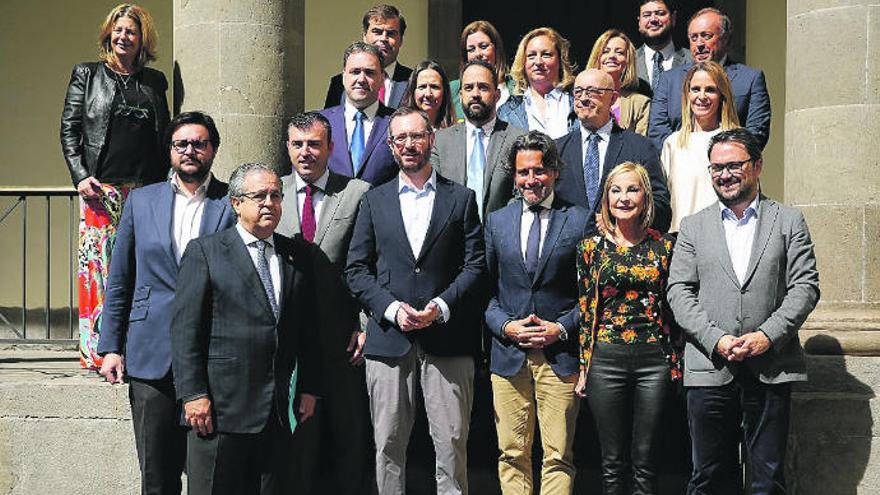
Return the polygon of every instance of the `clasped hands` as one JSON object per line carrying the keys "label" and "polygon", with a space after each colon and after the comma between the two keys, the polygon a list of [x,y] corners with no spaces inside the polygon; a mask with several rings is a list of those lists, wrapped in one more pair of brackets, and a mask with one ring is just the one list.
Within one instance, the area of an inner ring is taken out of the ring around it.
{"label": "clasped hands", "polygon": [[415,309],[405,302],[401,302],[396,315],[396,321],[399,327],[402,331],[407,332],[425,328],[429,326],[440,316],[441,312],[439,305],[435,302],[431,301],[420,311]]}
{"label": "clasped hands", "polygon": [[523,319],[510,321],[503,327],[503,332],[508,338],[516,343],[522,348],[529,349],[539,349],[552,344],[559,340],[561,333],[558,323],[542,320],[534,314],[531,314]]}
{"label": "clasped hands", "polygon": [[757,356],[766,352],[770,346],[770,340],[761,330],[747,333],[739,337],[735,337],[728,334],[723,336],[716,345],[715,352],[729,361],[742,361],[747,358]]}

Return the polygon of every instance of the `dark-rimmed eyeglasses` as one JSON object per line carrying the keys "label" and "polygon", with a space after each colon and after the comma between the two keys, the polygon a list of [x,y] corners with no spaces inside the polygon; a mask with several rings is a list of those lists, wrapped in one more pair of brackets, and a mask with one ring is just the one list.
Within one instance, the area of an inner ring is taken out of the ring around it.
{"label": "dark-rimmed eyeglasses", "polygon": [[575,86],[572,91],[573,96],[578,99],[584,96],[590,97],[591,98],[598,97],[605,93],[605,92],[614,91],[614,88],[603,88],[590,86],[586,87],[581,87]]}
{"label": "dark-rimmed eyeglasses", "polygon": [[733,161],[725,163],[712,163],[707,167],[712,176],[718,176],[722,174],[724,170],[727,170],[731,175],[741,174],[744,165],[752,161],[751,159],[741,161]]}
{"label": "dark-rimmed eyeglasses", "polygon": [[189,146],[192,146],[193,150],[201,152],[206,150],[210,140],[184,140],[175,140],[171,141],[171,145],[173,149],[177,152],[182,154],[186,152]]}
{"label": "dark-rimmed eyeglasses", "polygon": [[412,140],[415,143],[424,143],[431,134],[431,131],[422,131],[424,132],[402,133],[397,135],[389,136],[388,141],[389,143],[399,147],[402,147],[406,145],[408,139]]}

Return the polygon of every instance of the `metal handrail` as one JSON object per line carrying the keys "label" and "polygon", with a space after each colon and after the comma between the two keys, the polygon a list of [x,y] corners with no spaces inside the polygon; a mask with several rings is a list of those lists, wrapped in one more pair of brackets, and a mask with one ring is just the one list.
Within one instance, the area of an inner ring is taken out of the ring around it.
{"label": "metal handrail", "polygon": [[0,342],[20,342],[28,339],[27,324],[27,291],[28,283],[27,268],[28,250],[27,246],[28,236],[28,199],[33,197],[46,198],[46,230],[45,261],[46,265],[45,296],[45,340],[59,341],[51,338],[51,323],[50,319],[51,303],[51,277],[52,273],[51,197],[68,197],[68,227],[67,231],[68,257],[68,340],[74,340],[74,334],[73,277],[74,279],[73,236],[75,203],[74,199],[77,195],[76,188],[69,187],[0,187],[0,197],[13,197],[17,198],[0,216],[0,224],[20,206],[22,211],[21,232],[22,251],[21,308],[21,330],[17,329],[1,312],[0,319],[19,339],[0,339]]}

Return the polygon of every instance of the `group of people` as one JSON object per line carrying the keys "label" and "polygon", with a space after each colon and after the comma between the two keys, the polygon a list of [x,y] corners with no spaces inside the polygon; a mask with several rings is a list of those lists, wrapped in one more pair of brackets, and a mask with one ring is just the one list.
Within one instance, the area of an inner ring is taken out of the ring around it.
{"label": "group of people", "polygon": [[[406,29],[405,17],[393,5],[375,5],[363,15],[363,38],[344,50],[342,72],[331,79],[325,109],[293,115],[283,132],[292,172],[282,178],[267,164],[243,163],[224,184],[210,170],[222,140],[211,116],[196,110],[168,118],[165,76],[145,65],[155,58],[156,31],[148,12],[133,4],[111,10],[100,32],[101,61],[74,67],[62,115],[62,149],[81,200],[79,273],[81,360],[113,383],[128,383],[143,493],[179,493],[184,468],[190,494],[406,493],[407,448],[419,404],[423,403],[435,452],[437,493],[468,494],[467,447],[477,368],[488,353],[503,494],[571,493],[576,469],[573,459],[576,419],[585,397],[599,436],[604,494],[656,493],[663,413],[678,381],[685,385],[693,467],[688,494],[742,493],[738,444],[744,442],[752,494],[785,494],[784,465],[792,382],[807,379],[798,330],[820,297],[811,237],[801,213],[760,194],[761,152],[769,136],[770,104],[762,72],[729,59],[730,19],[715,8],[700,9],[688,22],[689,50],[673,46],[676,6],[668,0],[642,0],[636,20],[644,42],[637,50],[623,30],[610,29],[597,39],[585,70],[576,73],[566,38],[550,27],[535,28],[522,38],[510,67],[498,32],[487,20],[470,23],[462,31],[459,79],[450,82],[441,64],[428,60],[409,70],[397,60]],[[537,429],[542,445],[540,480],[533,479],[532,452]]]}

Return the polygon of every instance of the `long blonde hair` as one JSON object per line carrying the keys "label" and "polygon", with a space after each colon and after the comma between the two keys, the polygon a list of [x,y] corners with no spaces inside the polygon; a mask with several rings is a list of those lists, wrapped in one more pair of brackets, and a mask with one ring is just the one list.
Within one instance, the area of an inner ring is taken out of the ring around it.
{"label": "long blonde hair", "polygon": [[127,17],[133,20],[138,26],[141,36],[141,46],[135,62],[137,70],[143,67],[148,63],[156,60],[156,53],[158,42],[158,36],[153,19],[147,10],[137,5],[131,4],[120,4],[110,11],[101,27],[99,35],[99,59],[112,66],[119,67],[119,61],[111,46],[111,35],[116,22],[123,17]]}
{"label": "long blonde hair", "polygon": [[636,57],[636,51],[632,42],[626,34],[621,30],[612,28],[606,31],[598,38],[594,44],[587,63],[587,68],[597,69],[601,70],[601,65],[600,61],[602,52],[610,41],[614,38],[619,38],[625,41],[627,62],[622,72],[620,79],[620,90],[636,91],[639,86],[639,79],[637,74]]}
{"label": "long blonde hair", "polygon": [[529,86],[525,71],[526,47],[531,40],[541,36],[546,36],[551,39],[557,51],[560,62],[558,81],[555,87],[562,88],[568,88],[574,83],[576,66],[570,59],[570,43],[554,29],[549,27],[541,27],[532,30],[523,37],[518,46],[517,51],[511,70],[511,75],[515,83],[513,94],[522,94]]}
{"label": "long blonde hair", "polygon": [[696,130],[696,120],[691,109],[689,95],[691,81],[697,72],[701,71],[707,73],[713,80],[718,89],[721,99],[719,107],[719,124],[721,131],[739,127],[739,119],[736,110],[730,82],[728,77],[722,66],[713,61],[695,63],[689,70],[683,83],[681,104],[682,112],[681,119],[682,123],[677,142],[679,147],[683,148],[687,146],[689,135]]}
{"label": "long blonde hair", "polygon": [[638,176],[640,184],[645,193],[645,206],[640,213],[640,225],[646,229],[651,225],[654,217],[654,201],[650,178],[644,166],[630,161],[626,161],[615,166],[608,175],[605,181],[602,194],[600,215],[604,223],[612,233],[616,230],[616,221],[610,213],[609,199],[609,192],[614,178],[620,175],[630,172],[634,172]]}

